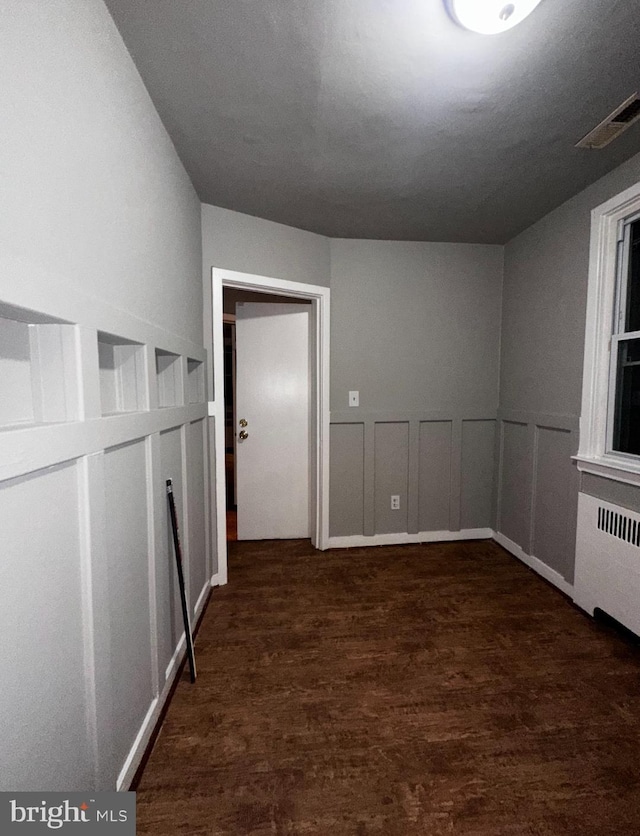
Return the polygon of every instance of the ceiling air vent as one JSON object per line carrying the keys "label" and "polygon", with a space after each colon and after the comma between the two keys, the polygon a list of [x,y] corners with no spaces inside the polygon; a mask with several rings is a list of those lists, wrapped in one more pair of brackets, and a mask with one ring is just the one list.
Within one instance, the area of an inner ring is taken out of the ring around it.
{"label": "ceiling air vent", "polygon": [[598,125],[576,144],[577,148],[598,149],[603,148],[616,138],[640,118],[640,96],[635,92]]}

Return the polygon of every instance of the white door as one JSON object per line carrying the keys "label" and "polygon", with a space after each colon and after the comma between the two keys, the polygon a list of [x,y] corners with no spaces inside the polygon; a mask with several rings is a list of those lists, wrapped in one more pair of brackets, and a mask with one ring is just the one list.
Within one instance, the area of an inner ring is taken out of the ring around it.
{"label": "white door", "polygon": [[239,540],[305,538],[309,536],[309,463],[310,393],[309,306],[292,304],[240,303],[236,305],[236,430],[237,526]]}

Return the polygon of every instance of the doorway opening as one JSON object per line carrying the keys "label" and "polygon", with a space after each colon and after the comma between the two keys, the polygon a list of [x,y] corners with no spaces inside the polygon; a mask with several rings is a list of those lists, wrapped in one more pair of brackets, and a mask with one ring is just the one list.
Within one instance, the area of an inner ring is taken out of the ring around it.
{"label": "doorway opening", "polygon": [[[239,416],[236,409],[237,401],[236,318],[235,305],[252,299],[260,309],[266,310],[271,302],[275,308],[285,302],[308,311],[308,326],[310,394],[308,407],[309,425],[309,519],[308,531],[313,545],[319,549],[327,548],[328,539],[329,467],[329,303],[330,293],[329,288],[212,268],[213,355],[213,400],[210,404],[209,415],[214,418],[215,480],[215,497],[217,532],[218,584],[227,582],[227,538],[232,537],[238,493],[237,488],[237,438],[240,419],[246,421],[245,416]],[[251,434],[245,432],[244,440]]]}
{"label": "doorway opening", "polygon": [[237,540],[237,507],[235,479],[235,392],[236,370],[235,323],[235,313],[231,314],[226,311],[228,306],[225,299],[223,319],[224,361],[225,441],[225,502],[227,530],[226,537],[228,543]]}
{"label": "doorway opening", "polygon": [[[300,507],[304,497],[310,494],[310,443],[312,379],[309,322],[310,299],[306,299],[223,287],[224,389],[225,417],[225,465],[227,542],[250,539],[289,539],[309,536],[309,520],[312,512],[307,498],[306,507]],[[266,481],[269,487],[268,496],[262,496],[252,483],[264,480],[263,472],[273,474]],[[282,391],[277,403],[269,394],[276,389]],[[297,524],[290,513],[297,506]],[[298,434],[293,433],[296,419]],[[236,334],[239,328],[240,348]]]}

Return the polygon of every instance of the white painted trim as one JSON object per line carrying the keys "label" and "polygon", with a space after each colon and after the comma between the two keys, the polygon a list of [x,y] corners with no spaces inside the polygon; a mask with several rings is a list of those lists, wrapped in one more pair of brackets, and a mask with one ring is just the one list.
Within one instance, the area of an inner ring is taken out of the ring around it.
{"label": "white painted trim", "polygon": [[0,481],[17,477],[65,461],[78,458],[154,434],[206,418],[206,403],[201,403],[160,409],[150,412],[123,413],[85,421],[35,425],[25,425],[0,432]]}
{"label": "white painted trim", "polygon": [[164,675],[165,682],[173,679],[181,661],[186,651],[186,637],[183,631],[179,640],[175,650],[165,670]]}
{"label": "white painted trim", "polygon": [[193,613],[193,618],[194,624],[197,624],[197,621],[201,612],[204,607],[206,600],[211,589],[211,583],[205,583],[195,605]]}
{"label": "white painted trim", "polygon": [[[184,656],[186,652],[186,637],[183,633],[167,668],[167,674],[164,685],[159,696],[153,699],[132,746],[117,779],[116,790],[121,791],[128,790],[140,764],[163,709],[167,701]],[[206,602],[208,586],[206,584],[199,599],[199,608],[195,615],[195,621],[199,618]]]}
{"label": "white painted trim", "polygon": [[212,268],[212,322],[213,344],[213,401],[209,402],[208,413],[213,420],[213,445],[215,460],[213,494],[215,501],[217,572],[220,586],[227,583],[226,503],[225,488],[226,483],[225,464],[226,447],[225,439],[224,392],[224,337],[222,313],[223,309],[223,282],[216,274],[216,270]]}
{"label": "white painted trim", "polygon": [[335,536],[328,539],[328,548],[332,549],[377,546],[410,544],[485,539],[491,539],[495,533],[489,528],[477,528],[475,529],[464,529],[457,531],[440,531],[422,532],[414,534],[404,533],[386,533],[369,536],[363,535]]}
{"label": "white painted trim", "polygon": [[84,670],[87,728],[90,749],[92,754],[95,788],[99,787],[101,778],[99,765],[101,760],[98,712],[95,644],[96,640],[94,594],[93,593],[94,583],[92,561],[92,538],[97,537],[92,527],[90,500],[93,462],[88,457],[84,457],[77,463],[76,476],[78,481],[80,566],[83,636],[84,650]]}
{"label": "white painted trim", "polygon": [[499,532],[494,532],[493,540],[546,580],[550,582],[570,598],[573,598],[573,585],[568,582],[557,572],[534,556],[526,554],[523,549],[504,535]]}
{"label": "white painted trim", "polygon": [[213,588],[221,585],[220,573],[216,571],[212,576],[210,580],[210,586]]}
{"label": "white painted trim", "polygon": [[578,459],[601,459],[606,454],[608,400],[610,365],[610,341],[612,334],[611,325],[615,301],[618,223],[640,209],[640,182],[592,210],[584,358],[582,407]]}
{"label": "white painted trim", "polygon": [[606,478],[615,481],[636,486],[640,486],[640,462],[622,460],[617,460],[610,456],[587,458],[579,456],[575,456],[571,458],[576,462],[579,471]]}
{"label": "white painted trim", "polygon": [[226,510],[223,490],[225,483],[224,463],[225,459],[223,370],[223,287],[266,293],[272,293],[310,300],[316,303],[316,385],[317,399],[315,404],[317,433],[316,444],[316,485],[317,507],[312,526],[312,543],[317,548],[323,550],[329,547],[329,434],[330,430],[329,389],[330,357],[330,288],[249,274],[213,267],[212,272],[212,302],[214,401],[209,403],[209,414],[213,413],[214,427],[217,539],[218,573],[220,586],[227,582]]}
{"label": "white painted trim", "polygon": [[161,455],[159,434],[153,434],[145,438],[145,449],[147,496],[147,527],[148,549],[148,582],[150,629],[151,663],[151,672],[154,694],[157,698],[160,690],[159,657],[158,602],[156,569],[157,553],[156,548],[160,541],[157,535],[162,515],[158,513],[161,507],[156,500],[160,498],[160,463]]}
{"label": "white painted trim", "polygon": [[124,791],[128,790],[134,777],[150,739],[156,723],[160,715],[162,706],[168,697],[171,685],[168,680],[159,698],[154,698],[142,723],[133,745],[117,778],[116,787],[117,791]]}

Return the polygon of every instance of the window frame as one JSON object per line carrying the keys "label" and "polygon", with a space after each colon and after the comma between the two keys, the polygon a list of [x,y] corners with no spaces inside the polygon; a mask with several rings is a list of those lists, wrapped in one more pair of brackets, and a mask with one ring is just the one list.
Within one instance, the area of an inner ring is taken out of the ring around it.
{"label": "window frame", "polygon": [[625,191],[592,210],[583,379],[582,406],[579,449],[575,459],[580,470],[627,483],[640,485],[640,455],[629,454],[613,450],[616,375],[618,366],[617,347],[621,340],[640,335],[640,331],[625,333],[619,329],[626,324],[620,317],[626,310],[626,279],[622,288],[621,279],[624,266],[619,258],[621,229],[640,214],[640,183],[636,183]]}
{"label": "window frame", "polygon": [[609,354],[610,373],[608,391],[606,453],[614,456],[627,458],[632,461],[640,460],[640,454],[634,454],[614,449],[614,438],[616,434],[616,420],[618,416],[618,377],[620,365],[619,349],[620,343],[635,340],[640,341],[640,330],[630,331],[625,330],[627,317],[627,308],[629,292],[629,275],[631,244],[631,229],[633,224],[640,219],[639,211],[618,222],[617,248],[616,250],[615,301],[611,319],[612,323]]}

